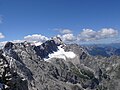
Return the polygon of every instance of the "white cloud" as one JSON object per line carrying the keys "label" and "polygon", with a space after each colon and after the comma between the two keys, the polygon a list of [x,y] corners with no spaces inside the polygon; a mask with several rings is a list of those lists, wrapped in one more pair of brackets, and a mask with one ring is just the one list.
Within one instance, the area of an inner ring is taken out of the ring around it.
{"label": "white cloud", "polygon": [[0,49],[4,47],[4,45],[9,41],[2,41],[4,42],[0,42]]}
{"label": "white cloud", "polygon": [[6,38],[5,37],[1,32],[0,34],[0,39],[2,38]]}
{"label": "white cloud", "polygon": [[83,29],[83,30],[80,34],[81,36],[89,38],[94,38],[95,37],[97,32],[92,30],[93,29]]}
{"label": "white cloud", "polygon": [[83,29],[83,31],[78,35],[77,40],[80,41],[91,41],[98,40],[105,39],[117,36],[118,35],[118,31],[112,28],[104,28],[98,31],[95,31],[91,29]]}
{"label": "white cloud", "polygon": [[34,35],[29,35],[24,37],[25,40],[31,42],[35,41],[36,42],[46,42],[44,41],[48,40],[48,38],[44,36],[43,36],[40,34],[32,34]]}
{"label": "white cloud", "polygon": [[62,35],[58,35],[58,37],[59,37],[65,42],[71,42],[75,41],[76,38],[75,37],[73,34],[65,34],[61,36]]}
{"label": "white cloud", "polygon": [[111,28],[107,29],[108,28],[103,28],[102,30],[97,33],[99,33],[101,37],[105,38],[109,37],[113,37],[117,35],[118,33],[118,31]]}
{"label": "white cloud", "polygon": [[55,30],[59,31],[60,35],[56,35],[61,38],[63,42],[68,43],[72,42],[77,38],[73,35],[72,30],[68,29],[57,29]]}
{"label": "white cloud", "polygon": [[[102,39],[106,39],[107,41],[108,37],[110,39],[118,35],[118,30],[116,30],[112,28],[104,28],[98,31],[96,31],[92,29],[83,29],[82,33],[81,31],[79,35],[75,36],[73,35],[72,31],[68,29],[64,29],[63,32],[64,33],[60,35],[56,35],[61,38],[63,42],[67,43],[71,43],[75,42],[73,43],[77,42],[76,43],[88,41],[94,42],[94,41],[98,40],[98,41]],[[48,40],[49,40],[49,38],[40,34],[32,34],[34,35],[29,35],[25,36],[23,40],[15,40],[11,41],[14,42],[14,43],[27,41],[33,43],[31,44],[39,45]],[[2,38],[6,38],[5,37],[1,32],[0,34],[0,39]],[[3,46],[7,41],[3,42],[0,42],[0,46]]]}
{"label": "white cloud", "polygon": [[20,43],[26,41],[24,40],[12,40],[14,41],[9,41],[15,43]]}
{"label": "white cloud", "polygon": [[[37,46],[40,45],[47,40],[48,40],[48,38],[39,34],[35,34],[31,35],[28,35],[24,37],[24,40],[15,40],[9,41],[15,43],[20,43],[26,41],[30,42],[32,44]],[[0,42],[0,48],[4,46],[8,41],[2,41],[4,42]],[[3,37],[2,34],[0,32],[0,37],[4,38]]]}
{"label": "white cloud", "polygon": [[59,33],[64,34],[69,34],[73,32],[69,29],[64,29],[59,31],[61,32]]}

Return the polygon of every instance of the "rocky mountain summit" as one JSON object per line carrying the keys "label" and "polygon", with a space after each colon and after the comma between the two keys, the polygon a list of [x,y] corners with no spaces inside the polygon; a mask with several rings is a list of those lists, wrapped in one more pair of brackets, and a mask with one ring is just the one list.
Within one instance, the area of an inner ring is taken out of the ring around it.
{"label": "rocky mountain summit", "polygon": [[28,42],[17,43],[7,42],[4,47],[0,51],[0,90],[114,90],[119,90],[120,86],[120,82],[119,84],[120,78],[120,58],[119,56],[109,57],[110,58],[104,57],[92,57],[92,56],[88,54],[86,50],[80,46],[76,44],[64,44],[60,38],[58,37],[54,37],[38,46],[36,46]]}

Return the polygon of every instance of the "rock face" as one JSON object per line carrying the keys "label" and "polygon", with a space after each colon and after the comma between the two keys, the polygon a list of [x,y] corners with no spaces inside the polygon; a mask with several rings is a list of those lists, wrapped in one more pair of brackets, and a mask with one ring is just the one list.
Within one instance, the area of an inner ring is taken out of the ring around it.
{"label": "rock face", "polygon": [[[119,90],[120,86],[119,84],[120,79],[119,74],[120,76],[120,66],[119,62],[120,58],[118,57],[102,58],[104,57],[93,57],[88,54],[83,48],[78,45],[74,44],[70,45],[65,45],[60,38],[56,37],[55,37],[50,40],[47,41],[39,46],[31,45],[31,44],[27,42],[19,43],[14,43],[10,42],[6,43],[6,44],[3,49],[0,50],[0,89],[3,90],[111,90],[116,89],[114,90]],[[74,52],[76,56],[73,58],[66,58],[66,60],[63,59],[65,58],[59,58],[55,57],[51,58],[47,61],[44,61],[45,58],[49,59],[49,54],[59,51],[59,46],[64,49],[65,52],[70,52],[68,51]]]}
{"label": "rock face", "polygon": [[[28,81],[24,80],[24,78],[19,75],[18,72],[17,73],[14,69],[16,68],[11,67],[9,61],[9,59],[8,61],[6,56],[5,58],[3,54],[2,56],[2,51],[1,49],[0,58],[0,88],[3,90],[28,90],[27,82]],[[24,87],[21,87],[22,86]]]}

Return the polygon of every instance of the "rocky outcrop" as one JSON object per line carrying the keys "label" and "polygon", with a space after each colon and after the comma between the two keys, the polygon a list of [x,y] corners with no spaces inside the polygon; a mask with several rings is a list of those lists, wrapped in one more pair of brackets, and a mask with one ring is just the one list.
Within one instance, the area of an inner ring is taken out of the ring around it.
{"label": "rocky outcrop", "polygon": [[[25,80],[23,76],[22,78],[18,73],[18,72],[14,70],[14,68],[10,66],[9,60],[7,60],[7,58],[3,55],[3,51],[1,49],[0,54],[0,86],[2,90],[28,90],[27,84],[27,80]],[[22,86],[24,87],[21,87]]]}
{"label": "rocky outcrop", "polygon": [[39,46],[34,46],[33,50],[35,50],[35,52],[37,55],[38,56],[42,59],[45,58],[50,58],[48,56],[49,54],[57,51],[58,50],[58,46],[63,45],[64,46],[63,42],[62,41],[59,37],[53,37],[52,39],[47,41]]}

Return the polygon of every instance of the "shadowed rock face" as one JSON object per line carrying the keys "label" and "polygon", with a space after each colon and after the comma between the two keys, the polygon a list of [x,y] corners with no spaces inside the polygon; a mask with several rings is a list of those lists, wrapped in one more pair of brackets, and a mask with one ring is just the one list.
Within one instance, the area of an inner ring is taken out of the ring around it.
{"label": "shadowed rock face", "polygon": [[49,40],[39,46],[35,46],[34,49],[37,55],[41,57],[41,59],[45,58],[49,58],[48,55],[52,53],[57,51],[58,50],[58,46],[63,45],[64,46],[63,42],[62,41],[59,37],[53,37],[52,40]]}
{"label": "shadowed rock face", "polygon": [[58,50],[58,46],[57,48],[58,45],[54,43],[56,42],[54,40],[50,40],[48,41],[47,41],[41,45],[39,46],[34,47],[34,51],[35,50],[37,55],[41,57],[43,60],[43,58],[47,58],[49,54],[54,52]]}
{"label": "shadowed rock face", "polygon": [[11,42],[7,42],[4,47],[5,49],[9,49],[13,47],[14,44]]}
{"label": "shadowed rock face", "polygon": [[[118,57],[102,58],[104,57],[93,57],[88,54],[83,48],[76,44],[68,45],[63,44],[63,43],[60,38],[54,38],[48,41],[47,41],[39,46],[35,46],[30,44],[30,43],[25,42],[21,43],[16,43],[8,42],[3,49],[0,50],[0,89],[5,90],[86,90],[115,90],[119,90],[120,86],[119,83],[120,79],[119,74],[120,76],[120,63],[119,65],[120,58]],[[57,51],[59,45],[63,45],[64,50],[66,51],[70,51],[74,52],[77,56],[73,59],[68,59],[66,60],[58,58],[51,58],[48,62],[44,61],[44,58],[47,57],[49,58],[48,55],[49,54]]]}

